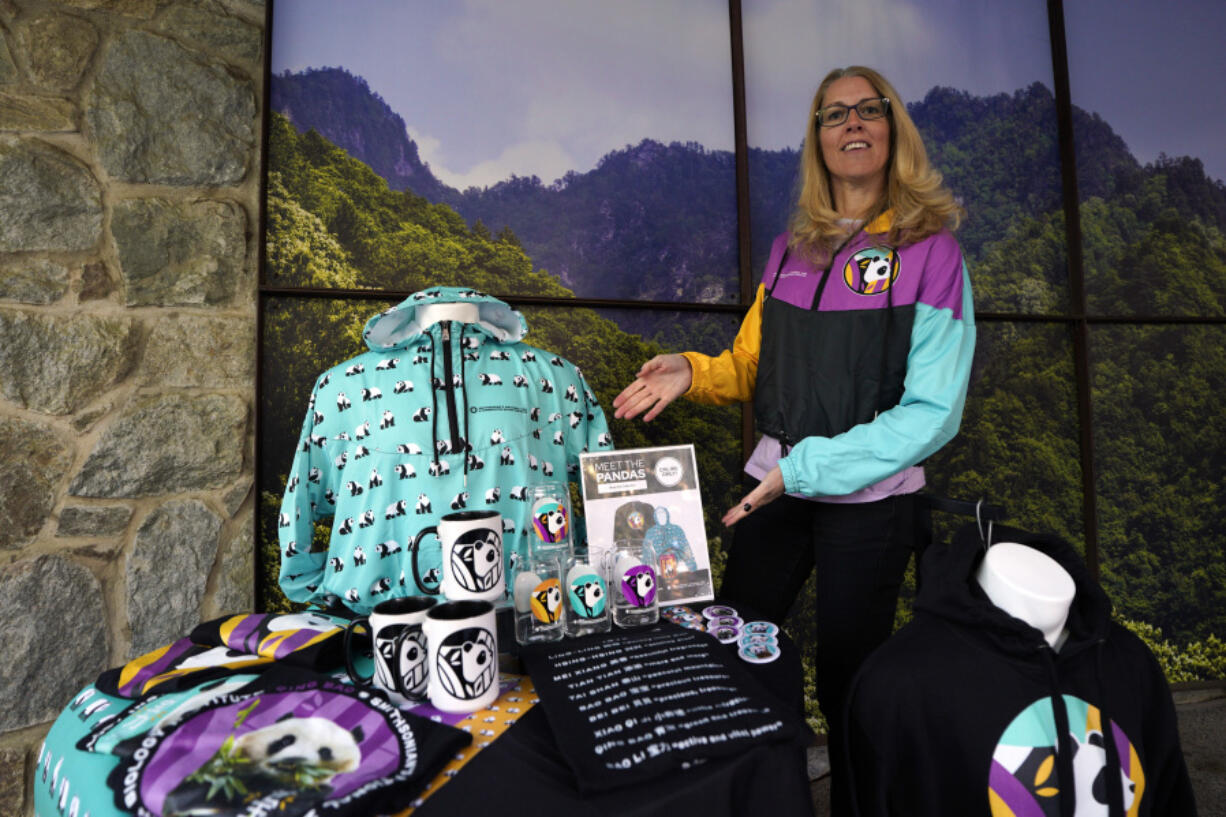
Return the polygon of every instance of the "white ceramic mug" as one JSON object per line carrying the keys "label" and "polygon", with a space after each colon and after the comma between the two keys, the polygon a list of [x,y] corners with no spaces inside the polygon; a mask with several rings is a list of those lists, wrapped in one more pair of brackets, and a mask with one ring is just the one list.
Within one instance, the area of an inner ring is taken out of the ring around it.
{"label": "white ceramic mug", "polygon": [[[427,646],[423,626],[428,611],[436,605],[437,600],[431,597],[412,596],[386,600],[376,605],[370,615],[353,619],[345,629],[344,649],[348,674],[355,683],[366,686],[373,683],[386,692],[402,695],[407,701],[421,701],[426,697],[428,679]],[[373,676],[364,676],[357,672],[353,659],[352,637],[362,624],[369,630],[372,639],[374,671]]]}
{"label": "white ceramic mug", "polygon": [[443,712],[462,713],[472,712],[489,707],[499,697],[497,631],[494,607],[491,602],[482,600],[460,600],[439,604],[428,612],[423,626],[427,638],[429,670],[428,694],[431,704]]}
{"label": "white ceramic mug", "polygon": [[[505,582],[501,522],[501,515],[496,511],[464,511],[444,515],[436,526],[431,526],[419,531],[410,544],[414,580],[423,591],[432,594],[442,593],[448,600],[479,600],[494,601],[502,599],[505,593]],[[419,545],[424,536],[431,533],[436,534],[441,544],[442,578],[437,588],[428,588],[420,574],[418,563]]]}

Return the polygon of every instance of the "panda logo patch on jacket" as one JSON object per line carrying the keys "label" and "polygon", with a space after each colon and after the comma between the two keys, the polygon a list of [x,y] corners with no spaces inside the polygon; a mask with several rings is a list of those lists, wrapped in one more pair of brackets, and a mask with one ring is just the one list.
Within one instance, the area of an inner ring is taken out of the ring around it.
{"label": "panda logo patch on jacket", "polygon": [[881,294],[889,290],[900,274],[900,263],[899,254],[893,249],[886,247],[872,247],[861,250],[853,255],[844,266],[843,273],[844,282],[855,293],[868,296]]}

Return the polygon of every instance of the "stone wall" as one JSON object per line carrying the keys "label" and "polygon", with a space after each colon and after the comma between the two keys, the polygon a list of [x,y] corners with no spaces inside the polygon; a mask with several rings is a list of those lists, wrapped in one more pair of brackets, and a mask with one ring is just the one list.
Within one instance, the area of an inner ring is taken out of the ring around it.
{"label": "stone wall", "polygon": [[0,622],[0,815],[29,814],[31,766],[46,728],[73,694],[101,670],[184,635],[196,621],[253,606],[253,422],[264,3],[254,0],[0,0]]}

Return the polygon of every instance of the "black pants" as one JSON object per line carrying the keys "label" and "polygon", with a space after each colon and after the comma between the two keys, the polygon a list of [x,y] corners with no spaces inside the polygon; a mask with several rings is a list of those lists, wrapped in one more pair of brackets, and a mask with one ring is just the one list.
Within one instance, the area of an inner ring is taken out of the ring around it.
{"label": "black pants", "polygon": [[836,817],[849,812],[844,745],[844,705],[851,680],[864,659],[891,634],[901,583],[913,548],[926,538],[927,504],[914,495],[900,495],[869,503],[849,504],[822,503],[782,496],[736,524],[720,595],[722,599],[743,605],[781,623],[812,569],[816,566],[816,690],[818,701],[829,726],[828,744],[832,776],[832,812]]}

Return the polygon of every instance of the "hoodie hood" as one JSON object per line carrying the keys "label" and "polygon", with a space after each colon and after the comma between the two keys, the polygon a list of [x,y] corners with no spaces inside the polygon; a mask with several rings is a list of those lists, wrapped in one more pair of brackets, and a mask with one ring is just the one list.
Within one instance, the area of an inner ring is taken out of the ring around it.
{"label": "hoodie hood", "polygon": [[472,325],[499,342],[512,343],[520,340],[527,334],[527,325],[522,314],[501,300],[470,288],[458,287],[431,287],[411,295],[401,303],[371,318],[364,327],[363,338],[370,349],[377,352],[404,348],[426,333],[417,320],[418,307],[429,305],[457,303],[474,304],[478,307],[478,322]]}
{"label": "hoodie hood", "polygon": [[[949,543],[934,543],[923,556],[921,586],[914,609],[941,618],[970,638],[987,642],[986,646],[1007,654],[1032,659],[1036,649],[1046,643],[1040,630],[994,606],[975,579],[986,550],[976,523],[963,526]],[[1091,577],[1081,556],[1069,545],[1057,537],[1031,533],[1003,526],[993,526],[991,539],[996,542],[1013,542],[1033,548],[1052,558],[1069,573],[1075,583],[1075,596],[1067,619],[1068,639],[1059,651],[1062,656],[1073,654],[1104,639],[1109,631],[1111,604],[1104,591]]]}

